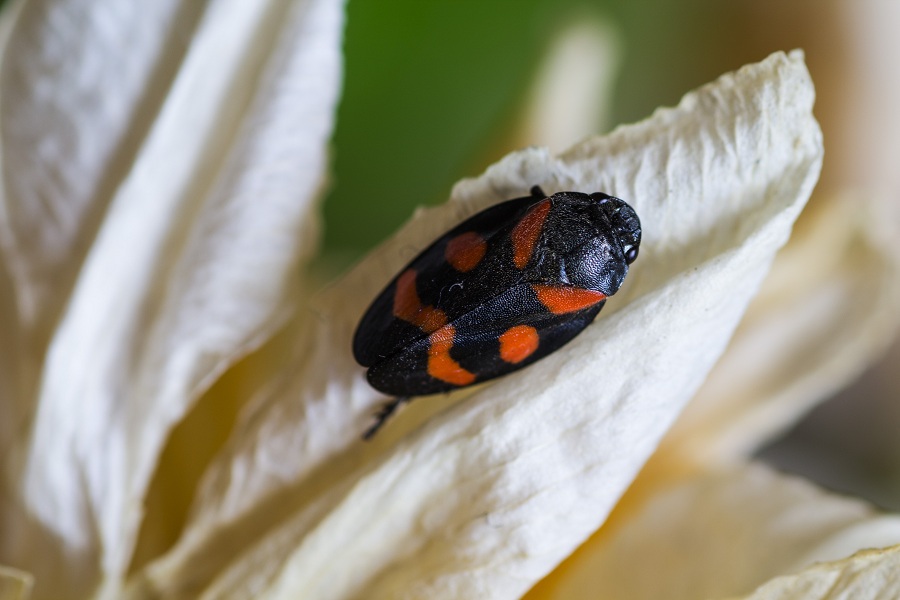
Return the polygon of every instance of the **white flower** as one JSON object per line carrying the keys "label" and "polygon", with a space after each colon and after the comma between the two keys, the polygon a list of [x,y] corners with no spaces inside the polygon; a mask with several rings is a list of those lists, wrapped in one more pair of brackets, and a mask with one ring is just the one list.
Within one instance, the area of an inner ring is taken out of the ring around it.
{"label": "white flower", "polygon": [[[686,96],[679,106],[560,153],[531,148],[506,157],[480,177],[457,184],[447,205],[418,212],[405,227],[340,281],[313,299],[303,269],[315,237],[314,199],[320,188],[338,83],[342,4],[335,0],[213,2],[203,10],[171,0],[141,7],[122,0],[36,0],[7,13],[0,85],[0,151],[3,261],[0,447],[5,458],[0,506],[0,562],[35,575],[35,597],[226,598],[517,598],[525,594],[599,529],[580,553],[531,593],[570,598],[578,593],[725,596],[746,593],[772,577],[758,597],[784,597],[790,586],[814,589],[853,569],[862,569],[850,585],[896,585],[879,574],[896,561],[896,549],[806,569],[815,560],[843,558],[862,547],[900,542],[900,521],[741,461],[747,448],[770,432],[767,424],[747,440],[721,435],[743,419],[703,408],[672,428],[721,355],[814,186],[822,160],[821,134],[811,112],[814,92],[800,54],[776,54]],[[535,186],[548,190],[602,190],[630,200],[645,226],[641,255],[622,291],[576,341],[524,372],[445,398],[417,400],[367,445],[358,440],[380,398],[350,356],[350,335],[366,304],[417,249],[466,216]],[[164,510],[180,475],[195,502],[172,548],[153,536],[179,526],[185,506]],[[711,405],[757,406],[734,388]],[[723,461],[702,458],[715,448],[728,448]],[[0,569],[0,580],[16,585],[17,573]],[[677,440],[697,422],[688,445]]]}

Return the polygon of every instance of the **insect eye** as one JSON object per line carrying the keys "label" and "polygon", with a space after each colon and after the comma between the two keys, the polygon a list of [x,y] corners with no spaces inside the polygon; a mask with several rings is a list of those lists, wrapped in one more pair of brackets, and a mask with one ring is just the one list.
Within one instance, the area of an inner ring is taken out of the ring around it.
{"label": "insect eye", "polygon": [[638,254],[638,248],[635,246],[628,246],[625,251],[625,259],[626,263],[631,264],[637,258]]}

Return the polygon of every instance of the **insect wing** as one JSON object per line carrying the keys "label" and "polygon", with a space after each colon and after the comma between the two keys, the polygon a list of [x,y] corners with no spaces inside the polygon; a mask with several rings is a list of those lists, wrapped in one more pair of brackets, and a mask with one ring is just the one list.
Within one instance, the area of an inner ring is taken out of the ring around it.
{"label": "insect wing", "polygon": [[375,365],[427,338],[434,331],[474,309],[480,304],[515,285],[523,276],[517,269],[502,268],[512,260],[506,239],[510,229],[532,205],[544,199],[535,195],[499,203],[474,215],[451,230],[418,255],[379,295],[365,313],[354,336],[353,351],[357,362],[366,367]]}
{"label": "insect wing", "polygon": [[604,299],[576,311],[560,314],[549,311],[539,300],[532,284],[519,284],[480,304],[465,314],[412,344],[369,370],[368,378],[373,387],[388,394],[407,396],[432,394],[491,379],[520,369],[551,353],[567,343],[591,323],[604,304]]}

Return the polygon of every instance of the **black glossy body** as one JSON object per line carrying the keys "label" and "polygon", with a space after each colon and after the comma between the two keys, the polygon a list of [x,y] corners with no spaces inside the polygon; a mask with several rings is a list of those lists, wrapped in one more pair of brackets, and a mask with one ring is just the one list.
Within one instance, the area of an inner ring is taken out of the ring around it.
{"label": "black glossy body", "polygon": [[[376,298],[359,323],[352,346],[356,361],[368,368],[367,377],[372,386],[384,393],[404,397],[432,394],[492,379],[525,367],[563,346],[592,322],[606,300],[598,295],[611,296],[618,290],[628,271],[628,264],[636,258],[641,236],[641,225],[633,209],[622,200],[599,193],[560,192],[548,198],[536,187],[532,195],[503,202],[476,214],[442,236],[407,265]],[[462,234],[484,241],[483,253],[475,266],[462,272],[448,261],[448,244]],[[551,310],[535,291],[548,288],[574,294],[586,289],[597,301],[576,310]],[[525,358],[511,362],[501,356],[500,340],[505,331],[524,325],[533,328],[538,337],[516,337],[531,350]],[[447,381],[433,376],[455,363],[462,369]],[[401,287],[413,280],[414,290],[397,288],[402,276]],[[418,300],[419,312],[408,310],[408,305]],[[429,324],[421,324],[426,317],[434,317]],[[449,339],[449,361],[444,355]]]}

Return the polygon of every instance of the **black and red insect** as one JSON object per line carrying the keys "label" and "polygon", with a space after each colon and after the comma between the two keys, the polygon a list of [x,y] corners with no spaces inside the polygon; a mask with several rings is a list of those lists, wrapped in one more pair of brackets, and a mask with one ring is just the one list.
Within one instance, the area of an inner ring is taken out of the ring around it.
{"label": "black and red insect", "polygon": [[601,193],[560,192],[548,197],[535,185],[530,196],[509,200],[477,213],[439,238],[407,265],[376,298],[362,318],[354,335],[353,350],[356,361],[368,368],[367,379],[375,389],[397,397],[378,414],[377,421],[363,436],[370,438],[399,405],[416,396],[439,393],[493,379],[525,367],[565,345],[591,323],[609,297],[618,290],[638,253],[642,229],[636,212],[623,200]]}

